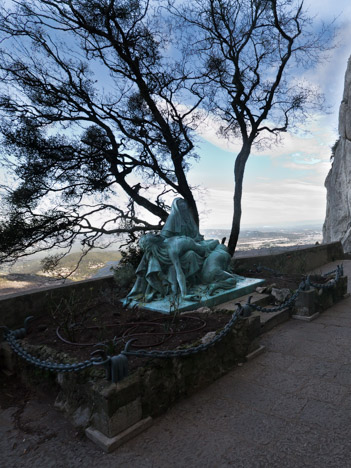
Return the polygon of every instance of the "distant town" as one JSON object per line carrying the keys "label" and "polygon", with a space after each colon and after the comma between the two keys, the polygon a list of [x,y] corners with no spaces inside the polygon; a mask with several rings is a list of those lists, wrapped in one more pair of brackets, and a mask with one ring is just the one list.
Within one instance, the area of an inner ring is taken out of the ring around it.
{"label": "distant town", "polygon": [[[284,248],[299,245],[310,245],[322,242],[322,233],[321,226],[300,226],[302,227],[280,228],[274,228],[242,229],[240,235],[237,247],[237,252],[259,249]],[[213,238],[221,241],[224,237],[228,241],[230,231],[225,229],[205,229],[202,231],[206,239],[207,238]]]}

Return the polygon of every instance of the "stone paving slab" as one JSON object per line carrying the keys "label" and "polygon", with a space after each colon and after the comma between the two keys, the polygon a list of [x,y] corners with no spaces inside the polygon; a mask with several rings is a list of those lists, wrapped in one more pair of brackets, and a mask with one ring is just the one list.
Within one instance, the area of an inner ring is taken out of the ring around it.
{"label": "stone paving slab", "polygon": [[[178,403],[164,415],[156,419],[152,427],[111,454],[106,454],[80,435],[47,401],[30,401],[22,406],[5,409],[0,412],[0,449],[7,468],[36,467],[74,468],[78,467],[131,468],[197,467],[274,468],[304,467],[319,468],[351,468],[351,298],[349,297],[323,313],[314,322],[287,321],[260,337],[266,351],[253,360],[238,367],[205,389]],[[351,278],[351,261],[344,262],[346,272]],[[329,271],[333,265],[327,265],[323,271]]]}

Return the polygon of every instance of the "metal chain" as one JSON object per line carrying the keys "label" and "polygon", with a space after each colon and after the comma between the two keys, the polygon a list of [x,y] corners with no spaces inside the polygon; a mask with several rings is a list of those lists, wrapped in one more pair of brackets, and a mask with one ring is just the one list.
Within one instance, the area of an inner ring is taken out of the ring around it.
{"label": "metal chain", "polygon": [[[128,375],[128,362],[124,361],[129,356],[164,358],[186,356],[192,355],[206,350],[225,337],[229,332],[236,322],[239,316],[239,312],[237,309],[232,315],[230,320],[220,332],[212,340],[207,343],[186,349],[159,351],[155,350],[149,351],[138,350],[129,352],[128,347],[134,339],[130,340],[126,345],[124,350],[117,356],[96,357],[90,359],[79,363],[69,364],[56,363],[48,360],[43,361],[27,352],[18,342],[16,338],[21,338],[25,336],[25,329],[11,331],[5,327],[4,338],[16,354],[30,363],[42,369],[62,373],[80,371],[88,368],[94,365],[103,365],[106,370],[106,378],[114,382],[118,382]],[[101,353],[101,349],[94,352]]]}
{"label": "metal chain", "polygon": [[301,283],[300,283],[299,287],[292,296],[281,304],[273,307],[262,307],[258,305],[252,304],[250,302],[252,296],[249,297],[249,300],[247,306],[249,306],[252,308],[261,312],[268,313],[276,312],[288,307],[296,300],[298,296],[301,291],[305,290],[305,283],[303,282]]}
{"label": "metal chain", "polygon": [[[327,289],[333,287],[337,283],[341,276],[343,276],[343,265],[338,265],[335,271],[336,273],[335,278],[331,280],[330,280],[325,284],[314,283],[310,281],[310,285],[317,289]],[[327,274],[323,276],[327,276],[329,274]]]}
{"label": "metal chain", "polygon": [[[339,280],[342,275],[343,277],[343,266],[339,264],[334,272],[336,272],[335,279],[331,280],[326,284],[320,284],[311,282],[309,275],[300,283],[299,287],[292,296],[281,304],[277,306],[273,307],[263,307],[250,303],[252,296],[250,296],[247,303],[244,307],[247,311],[250,308],[264,313],[268,313],[277,312],[286,308],[290,306],[297,298],[300,292],[310,288],[311,286],[317,289],[327,289],[333,287]],[[332,272],[329,272],[327,275],[331,274]]]}
{"label": "metal chain", "polygon": [[143,357],[164,358],[186,356],[192,355],[197,353],[208,349],[213,346],[217,342],[223,339],[229,332],[236,322],[240,314],[238,309],[234,311],[229,322],[225,326],[212,340],[207,343],[201,344],[200,345],[185,349],[173,350],[159,351],[155,350],[147,351],[141,350],[129,351],[128,348],[133,340],[131,340],[126,344],[125,348],[120,354],[126,355]]}
{"label": "metal chain", "polygon": [[330,271],[326,273],[321,274],[322,277],[326,277],[331,275],[337,272],[337,268],[335,269]]}
{"label": "metal chain", "polygon": [[53,362],[49,360],[42,360],[32,355],[21,346],[18,342],[16,338],[16,331],[5,330],[4,338],[8,343],[14,352],[29,363],[33,364],[42,369],[57,372],[67,372],[80,371],[88,368],[94,365],[99,365],[104,363],[101,358],[92,358],[88,360],[82,362],[69,364],[59,363]]}
{"label": "metal chain", "polygon": [[82,362],[70,364],[58,363],[47,360],[42,360],[32,355],[21,346],[17,340],[26,336],[27,326],[31,316],[25,320],[24,328],[12,331],[4,326],[4,338],[8,343],[15,353],[30,363],[35,365],[43,369],[62,373],[80,371],[91,367],[95,365],[103,365],[106,369],[106,377],[114,382],[121,380],[128,375],[128,364],[126,360],[126,356],[146,357],[155,358],[167,358],[189,356],[208,349],[224,338],[232,328],[240,316],[249,316],[253,308],[263,313],[276,312],[290,306],[297,298],[300,292],[307,289],[311,286],[321,289],[327,289],[335,285],[341,276],[343,276],[343,266],[337,266],[335,278],[326,284],[315,284],[311,282],[309,276],[300,283],[299,287],[291,297],[278,306],[266,308],[250,303],[252,296],[250,296],[246,305],[242,306],[238,303],[237,308],[233,313],[230,320],[220,332],[211,340],[207,343],[205,343],[185,349],[159,351],[155,350],[148,351],[138,350],[133,351],[128,349],[130,345],[135,339],[129,340],[124,349],[118,356],[108,356],[101,354],[101,350],[94,351],[98,356]]}

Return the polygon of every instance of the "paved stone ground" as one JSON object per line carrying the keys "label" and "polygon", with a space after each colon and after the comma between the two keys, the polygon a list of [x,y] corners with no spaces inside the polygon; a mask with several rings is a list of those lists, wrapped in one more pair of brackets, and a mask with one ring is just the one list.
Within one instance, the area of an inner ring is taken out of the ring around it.
{"label": "paved stone ground", "polygon": [[[111,454],[104,454],[74,429],[53,407],[49,395],[19,401],[16,407],[0,410],[0,452],[4,467],[13,468],[29,467],[34,468],[117,467],[121,468],[208,467],[278,467],[349,468],[351,464],[351,298],[347,298],[311,322],[290,320],[261,337],[267,351],[255,359],[237,368],[204,390],[179,403],[155,421],[152,427]],[[345,263],[346,272],[351,279],[351,261]],[[324,271],[331,269],[329,264]]]}

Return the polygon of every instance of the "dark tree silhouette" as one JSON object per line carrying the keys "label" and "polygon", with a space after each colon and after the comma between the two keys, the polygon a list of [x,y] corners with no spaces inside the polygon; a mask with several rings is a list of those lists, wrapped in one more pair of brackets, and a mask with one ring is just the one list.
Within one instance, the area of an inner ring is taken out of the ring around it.
{"label": "dark tree silhouette", "polygon": [[[205,108],[222,122],[221,135],[241,138],[241,149],[236,157],[234,172],[235,186],[232,228],[228,248],[234,254],[240,230],[242,189],[245,166],[254,145],[262,145],[304,118],[308,111],[321,106],[322,100],[318,92],[299,82],[297,67],[310,66],[327,47],[329,30],[321,27],[316,35],[300,1],[294,0],[194,0],[179,7],[177,2],[138,0],[59,0],[13,0],[10,6],[0,8],[0,121],[2,162],[14,176],[13,181],[1,186],[3,197],[0,221],[0,260],[14,258],[36,249],[48,249],[56,245],[70,247],[78,237],[88,249],[105,234],[136,233],[160,228],[169,213],[165,198],[169,192],[182,196],[187,202],[198,224],[198,213],[192,190],[186,176],[191,159],[197,157],[194,148],[194,130]],[[175,40],[172,31],[172,18],[180,19],[182,43]],[[153,223],[145,213],[153,214]]]}
{"label": "dark tree silhouette", "polygon": [[201,87],[207,78],[206,90],[207,106],[222,122],[220,134],[241,139],[241,148],[235,159],[234,172],[235,187],[234,196],[234,208],[231,232],[228,244],[229,253],[234,254],[239,235],[242,210],[241,205],[245,166],[254,145],[266,145],[272,136],[277,136],[296,123],[302,121],[310,110],[323,108],[323,98],[316,90],[299,81],[298,77],[299,69],[309,67],[318,60],[322,52],[328,49],[333,32],[332,28],[321,25],[317,33],[313,33],[312,20],[304,11],[303,2],[292,0],[195,0],[183,8],[177,8],[177,1],[170,5],[170,10],[180,19],[186,38],[187,51],[192,50],[197,66],[201,66],[204,78]]}
{"label": "dark tree silhouette", "polygon": [[[169,213],[165,195],[170,192],[181,195],[187,202],[198,224],[198,213],[193,194],[186,177],[189,161],[196,156],[190,128],[196,128],[197,110],[202,100],[195,89],[185,61],[173,59],[169,52],[171,35],[168,26],[160,17],[156,2],[151,4],[146,0],[60,0],[18,0],[0,10],[0,107],[2,164],[14,175],[13,182],[2,186],[3,200],[0,221],[0,240],[2,260],[14,258],[37,249],[49,249],[55,245],[70,247],[78,237],[87,248],[93,245],[105,234],[117,234],[159,229]],[[152,214],[156,221],[152,223],[146,213]]]}

